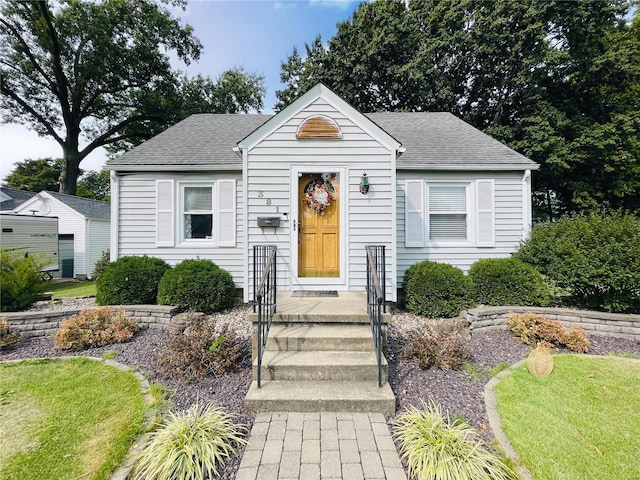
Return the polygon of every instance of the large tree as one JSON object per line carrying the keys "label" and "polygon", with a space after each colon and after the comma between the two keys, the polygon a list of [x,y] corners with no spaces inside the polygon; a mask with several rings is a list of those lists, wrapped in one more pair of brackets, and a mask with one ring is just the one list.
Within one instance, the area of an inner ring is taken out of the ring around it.
{"label": "large tree", "polygon": [[312,77],[323,81],[361,111],[449,111],[505,142],[542,165],[534,178],[536,206],[550,218],[565,212],[587,210],[600,205],[640,210],[639,92],[640,88],[640,25],[637,12],[633,24],[627,18],[637,0],[577,1],[572,2],[504,0],[498,3],[469,0],[378,0],[361,4],[351,19],[338,25],[338,33],[311,55],[301,57],[296,50],[281,69],[285,89],[277,94],[279,99],[291,99],[307,90]]}
{"label": "large tree", "polygon": [[[171,56],[187,64],[200,57],[201,45],[194,35],[191,27],[181,25],[168,9],[167,3],[184,7],[184,0],[168,0],[162,2],[151,0],[35,0],[26,2],[5,0],[0,8],[0,41],[1,109],[2,121],[27,125],[41,135],[52,137],[61,145],[63,155],[61,192],[74,194],[82,160],[95,149],[101,147],[117,151],[139,143],[191,113],[188,102],[181,100],[181,92],[190,88],[192,82],[171,66]],[[244,77],[242,71],[234,70],[250,82],[255,82],[259,93],[263,92],[260,77]],[[250,96],[250,107],[262,107],[261,98],[255,103],[255,96]],[[233,99],[243,103],[246,96]],[[219,108],[228,108],[229,103],[223,103]],[[222,84],[228,86],[228,79],[224,77]]]}

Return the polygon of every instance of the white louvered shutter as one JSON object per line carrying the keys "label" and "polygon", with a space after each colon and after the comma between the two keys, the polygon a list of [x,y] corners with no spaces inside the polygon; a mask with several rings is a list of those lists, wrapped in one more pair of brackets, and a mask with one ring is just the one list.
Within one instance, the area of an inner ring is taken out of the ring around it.
{"label": "white louvered shutter", "polygon": [[156,245],[159,247],[173,247],[175,235],[174,232],[175,219],[174,210],[174,180],[157,180],[156,183]]}
{"label": "white louvered shutter", "polygon": [[425,201],[424,194],[425,188],[425,184],[423,180],[405,180],[405,247],[423,247],[425,244],[425,221],[424,217]]}
{"label": "white louvered shutter", "polygon": [[495,210],[494,187],[494,179],[483,179],[476,181],[476,211],[477,224],[476,229],[477,233],[476,238],[476,245],[479,247],[491,247],[495,246]]}
{"label": "white louvered shutter", "polygon": [[236,246],[236,203],[235,180],[219,180],[217,183],[217,220],[218,242],[219,246]]}

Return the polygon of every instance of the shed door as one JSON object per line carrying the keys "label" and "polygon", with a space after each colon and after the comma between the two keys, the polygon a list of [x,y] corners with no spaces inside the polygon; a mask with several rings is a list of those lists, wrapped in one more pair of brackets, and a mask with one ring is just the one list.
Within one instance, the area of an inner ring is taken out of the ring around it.
{"label": "shed door", "polygon": [[298,179],[298,278],[340,278],[340,227],[339,188],[340,182],[339,173],[303,173]]}

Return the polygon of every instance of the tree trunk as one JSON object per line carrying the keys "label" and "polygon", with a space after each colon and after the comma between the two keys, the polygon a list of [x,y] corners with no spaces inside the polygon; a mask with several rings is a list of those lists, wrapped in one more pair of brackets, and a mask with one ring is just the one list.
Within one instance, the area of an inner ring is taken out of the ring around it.
{"label": "tree trunk", "polygon": [[64,148],[64,153],[60,178],[60,193],[63,193],[71,195],[76,195],[77,183],[80,172],[80,163],[83,158],[77,150],[73,151],[73,150]]}

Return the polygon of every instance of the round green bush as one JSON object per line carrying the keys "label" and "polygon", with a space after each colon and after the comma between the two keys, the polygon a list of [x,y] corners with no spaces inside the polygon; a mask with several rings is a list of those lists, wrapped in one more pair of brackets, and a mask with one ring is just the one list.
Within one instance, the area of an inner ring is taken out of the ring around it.
{"label": "round green bush", "polygon": [[457,316],[461,310],[474,306],[474,289],[472,280],[460,269],[451,265],[426,260],[412,265],[405,273],[403,285],[405,308],[414,313],[433,318],[449,318]]}
{"label": "round green bush", "polygon": [[476,302],[482,304],[493,305],[549,306],[551,299],[551,290],[545,281],[544,277],[532,266],[514,258],[492,258],[479,260],[472,265],[468,273],[474,284],[476,295]]}
{"label": "round green bush", "polygon": [[123,257],[108,265],[98,278],[96,282],[96,304],[101,305],[121,305],[156,304],[158,286],[162,277],[171,267],[164,261],[158,258],[145,256],[128,256]]}
{"label": "round green bush", "polygon": [[584,308],[624,313],[640,313],[640,218],[619,212],[611,214],[594,213],[563,218],[556,222],[535,226],[530,237],[513,256],[534,266],[558,286],[568,292],[571,304]]}
{"label": "round green bush", "polygon": [[173,305],[181,309],[202,312],[207,314],[220,311],[231,306],[234,301],[236,290],[231,274],[209,260],[189,259],[181,262],[171,270],[166,272],[160,282],[157,299],[159,305]]}

